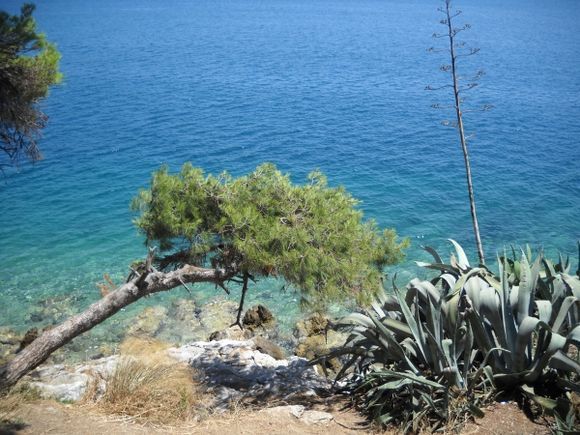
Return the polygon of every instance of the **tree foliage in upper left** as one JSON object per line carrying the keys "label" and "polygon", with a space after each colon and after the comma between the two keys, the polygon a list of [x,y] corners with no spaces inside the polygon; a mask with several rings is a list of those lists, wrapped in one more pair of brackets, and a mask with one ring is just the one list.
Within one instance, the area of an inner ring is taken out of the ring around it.
{"label": "tree foliage in upper left", "polygon": [[46,125],[47,117],[40,109],[39,102],[48,95],[50,86],[59,83],[62,77],[58,69],[60,54],[53,43],[48,42],[44,34],[37,32],[35,20],[32,16],[35,6],[31,4],[23,4],[19,15],[12,15],[0,10],[0,151],[0,167],[15,164],[24,157],[32,162],[42,158],[37,143],[41,131]]}

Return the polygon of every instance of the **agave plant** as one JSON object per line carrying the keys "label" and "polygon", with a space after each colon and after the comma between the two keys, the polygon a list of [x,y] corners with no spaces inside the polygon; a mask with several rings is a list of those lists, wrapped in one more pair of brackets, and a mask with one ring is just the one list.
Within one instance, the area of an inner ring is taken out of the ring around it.
{"label": "agave plant", "polygon": [[[371,415],[381,423],[398,422],[408,428],[422,420],[432,426],[466,411],[480,415],[479,404],[493,393],[518,388],[527,396],[561,414],[564,407],[549,398],[539,396],[533,388],[551,377],[555,379],[561,397],[573,391],[580,392],[576,381],[579,374],[578,349],[580,342],[580,328],[578,321],[580,279],[568,274],[569,265],[562,261],[555,266],[540,255],[530,264],[530,254],[522,253],[521,260],[509,262],[505,258],[499,259],[500,271],[498,278],[485,267],[471,267],[461,246],[452,240],[456,253],[446,265],[434,249],[426,248],[434,257],[434,263],[418,263],[422,266],[439,271],[439,275],[431,281],[411,280],[404,295],[393,283],[393,295],[382,294],[368,311],[347,316],[339,325],[352,331],[345,345],[328,356],[348,356],[338,378],[348,375],[348,388],[353,389]],[[396,402],[406,405],[397,408]]]}

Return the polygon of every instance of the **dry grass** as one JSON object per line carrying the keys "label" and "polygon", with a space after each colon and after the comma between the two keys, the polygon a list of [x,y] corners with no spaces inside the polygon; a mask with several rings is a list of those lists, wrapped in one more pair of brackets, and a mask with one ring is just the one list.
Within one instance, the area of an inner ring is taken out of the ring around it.
{"label": "dry grass", "polygon": [[109,414],[117,414],[130,417],[134,419],[166,424],[193,419],[198,414],[203,398],[200,386],[194,381],[194,373],[187,365],[177,363],[166,356],[164,351],[168,346],[157,341],[132,338],[121,344],[121,356],[115,371],[108,377],[105,392],[95,403],[100,410]]}
{"label": "dry grass", "polygon": [[26,383],[21,382],[14,387],[12,389],[7,395],[0,395],[0,433],[2,433],[2,428],[1,424],[9,422],[15,418],[15,413],[23,404],[34,401],[39,399],[38,391],[32,388]]}
{"label": "dry grass", "polygon": [[23,403],[20,398],[14,395],[7,395],[9,396],[0,397],[0,422],[8,421],[8,420],[12,419],[14,415],[14,411]]}

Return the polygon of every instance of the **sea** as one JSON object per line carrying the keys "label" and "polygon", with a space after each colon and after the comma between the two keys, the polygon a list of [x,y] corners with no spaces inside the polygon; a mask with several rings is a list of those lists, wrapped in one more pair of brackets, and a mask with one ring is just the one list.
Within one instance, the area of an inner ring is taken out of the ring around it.
{"label": "sea", "polygon": [[[421,246],[434,246],[446,258],[453,250],[448,238],[456,239],[476,262],[464,167],[457,131],[445,121],[454,121],[449,74],[445,72],[447,40],[433,36],[445,31],[437,0],[106,0],[94,1],[38,0],[35,15],[38,27],[58,46],[64,79],[41,104],[49,119],[40,144],[45,159],[33,165],[25,163],[0,175],[0,327],[22,331],[48,323],[46,306],[56,317],[82,310],[101,296],[96,284],[107,274],[116,284],[124,281],[132,261],[146,256],[144,240],[135,227],[129,203],[139,190],[148,186],[152,172],[165,163],[175,172],[187,161],[213,174],[226,170],[235,176],[248,173],[262,162],[272,162],[300,184],[311,170],[321,169],[333,186],[342,185],[358,200],[366,217],[412,241],[404,263],[386,270],[401,288],[414,276],[426,276],[413,262],[431,259]],[[580,235],[580,2],[573,0],[467,0],[453,2],[463,12],[455,19],[456,27],[471,26],[457,35],[458,42],[480,50],[477,54],[459,59],[458,70],[464,85],[483,70],[478,86],[465,93],[465,119],[483,244],[492,269],[496,256],[529,244],[533,250],[543,249],[548,256],[569,255],[576,268]],[[251,289],[249,304],[264,303],[288,331],[303,314],[298,307],[299,294],[278,281],[261,280]],[[139,302],[96,330],[95,342],[113,337],[147,306],[168,304],[175,298],[189,298],[201,306],[222,293],[212,286],[197,286],[189,293],[182,288]],[[16,13],[21,1],[1,0],[0,9]],[[231,301],[238,301],[239,289],[233,288]]]}

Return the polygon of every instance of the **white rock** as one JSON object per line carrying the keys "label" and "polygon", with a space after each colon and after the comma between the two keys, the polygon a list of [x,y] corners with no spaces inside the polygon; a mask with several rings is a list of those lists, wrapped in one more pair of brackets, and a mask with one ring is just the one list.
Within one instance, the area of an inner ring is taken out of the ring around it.
{"label": "white rock", "polygon": [[291,416],[299,418],[303,415],[305,408],[303,405],[288,405],[284,406],[280,406],[269,408],[264,409],[259,412],[277,417],[280,416]]}
{"label": "white rock", "polygon": [[309,425],[323,424],[327,424],[334,419],[333,415],[329,413],[320,411],[311,410],[303,412],[299,419],[303,422]]}
{"label": "white rock", "polygon": [[[278,360],[257,350],[255,341],[218,340],[209,342],[195,342],[176,348],[169,348],[166,353],[177,361],[186,363],[200,373],[206,386],[217,392],[214,405],[218,408],[224,408],[233,400],[246,400],[263,402],[272,399],[300,402],[301,398],[328,392],[331,386],[329,381],[316,373],[315,369],[303,358],[291,357],[286,360]],[[59,365],[42,367],[34,371],[30,377],[34,386],[38,388],[45,397],[53,397],[60,400],[75,401],[82,397],[91,381],[106,379],[114,370],[118,361],[118,355],[69,368]],[[99,390],[104,389],[104,385],[99,385]],[[325,417],[320,417],[319,421],[324,421]],[[309,421],[316,418],[310,416]]]}

